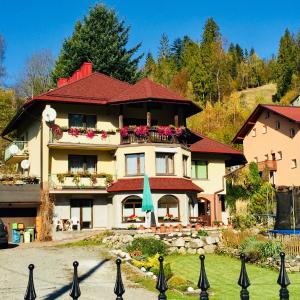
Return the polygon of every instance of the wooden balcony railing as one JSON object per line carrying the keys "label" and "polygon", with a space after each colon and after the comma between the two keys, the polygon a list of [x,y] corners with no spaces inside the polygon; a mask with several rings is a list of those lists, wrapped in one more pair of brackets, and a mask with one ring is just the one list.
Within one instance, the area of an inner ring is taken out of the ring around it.
{"label": "wooden balcony railing", "polygon": [[257,163],[259,171],[261,172],[265,170],[266,168],[270,171],[277,171],[277,164],[276,160],[265,160],[267,161],[262,161]]}

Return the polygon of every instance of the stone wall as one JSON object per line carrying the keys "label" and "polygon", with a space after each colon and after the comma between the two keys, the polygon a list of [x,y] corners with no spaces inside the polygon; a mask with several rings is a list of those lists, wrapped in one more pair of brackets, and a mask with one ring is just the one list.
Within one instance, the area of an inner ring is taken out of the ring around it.
{"label": "stone wall", "polygon": [[117,233],[112,236],[105,237],[102,242],[108,246],[114,249],[123,249],[132,242],[135,238],[142,237],[153,237],[161,240],[165,242],[169,247],[170,254],[177,252],[181,254],[198,254],[213,253],[217,247],[220,240],[218,233],[214,232],[207,236],[198,236],[198,232],[175,232],[173,233],[162,234],[144,233]]}

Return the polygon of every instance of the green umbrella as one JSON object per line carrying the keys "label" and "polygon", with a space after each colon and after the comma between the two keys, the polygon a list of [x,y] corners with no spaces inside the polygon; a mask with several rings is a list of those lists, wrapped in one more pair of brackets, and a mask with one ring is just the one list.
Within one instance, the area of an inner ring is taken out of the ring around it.
{"label": "green umbrella", "polygon": [[154,207],[152,199],[151,189],[150,188],[149,179],[147,175],[145,175],[144,178],[143,194],[142,203],[142,211],[146,212],[153,211],[154,211]]}

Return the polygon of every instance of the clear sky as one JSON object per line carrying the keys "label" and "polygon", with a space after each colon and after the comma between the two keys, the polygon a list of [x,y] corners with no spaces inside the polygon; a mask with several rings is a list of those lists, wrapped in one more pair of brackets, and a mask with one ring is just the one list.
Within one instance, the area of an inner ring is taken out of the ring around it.
{"label": "clear sky", "polygon": [[[279,40],[285,29],[288,28],[295,33],[300,29],[300,0],[254,0],[250,1],[236,0],[140,0],[107,0],[102,2],[116,10],[120,18],[125,18],[126,24],[131,26],[129,46],[142,41],[141,52],[157,54],[159,40],[162,33],[166,33],[171,41],[186,34],[199,41],[205,20],[210,17],[214,18],[218,24],[225,39],[229,42],[237,42],[244,48],[254,47],[257,53],[262,57],[267,58],[277,53]],[[4,36],[6,44],[6,54],[5,65],[7,73],[5,84],[10,85],[15,83],[24,68],[26,60],[33,52],[49,48],[56,57],[59,53],[63,40],[72,33],[76,20],[82,19],[88,12],[89,7],[99,1],[87,0],[0,0],[0,33]]]}

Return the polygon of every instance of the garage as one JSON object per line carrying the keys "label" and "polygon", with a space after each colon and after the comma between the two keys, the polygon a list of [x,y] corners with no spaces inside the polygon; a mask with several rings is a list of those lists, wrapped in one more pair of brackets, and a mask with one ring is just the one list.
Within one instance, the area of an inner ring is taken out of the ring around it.
{"label": "garage", "polygon": [[20,223],[24,224],[24,227],[32,227],[36,226],[36,220],[40,204],[40,185],[28,185],[16,186],[2,185],[0,188],[0,217],[8,228],[9,237],[9,241],[11,241],[12,229],[12,223]]}

